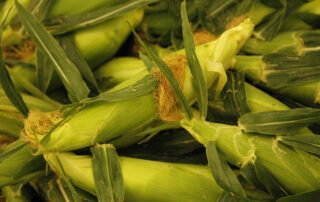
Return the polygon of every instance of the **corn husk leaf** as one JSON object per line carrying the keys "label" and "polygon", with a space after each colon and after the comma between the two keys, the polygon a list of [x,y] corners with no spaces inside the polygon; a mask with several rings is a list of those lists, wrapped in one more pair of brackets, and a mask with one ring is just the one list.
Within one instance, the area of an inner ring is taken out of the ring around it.
{"label": "corn husk leaf", "polygon": [[54,65],[55,69],[68,92],[70,100],[74,102],[79,101],[87,97],[89,93],[89,90],[86,84],[83,80],[80,73],[73,63],[69,60],[67,58],[66,54],[58,43],[45,29],[33,15],[31,14],[24,8],[15,0],[15,4],[22,22],[33,40],[38,46],[47,56]]}
{"label": "corn husk leaf", "polygon": [[59,107],[60,105],[61,104],[52,99],[39,89],[31,82],[22,75],[17,73],[18,72],[10,71],[10,68],[9,70],[10,74],[14,77],[17,82],[21,85],[24,90],[37,97],[40,98],[45,101],[55,106]]}
{"label": "corn husk leaf", "polygon": [[298,148],[307,152],[315,154],[320,155],[320,137],[317,135],[296,135],[294,136],[284,136],[280,138],[280,141],[287,145],[291,146],[292,147]]}
{"label": "corn husk leaf", "polygon": [[173,89],[177,97],[184,109],[189,120],[193,116],[191,108],[179,85],[177,80],[176,80],[174,75],[172,71],[164,61],[159,58],[153,49],[148,47],[142,40],[132,27],[131,27],[134,34],[136,38],[137,38],[139,42],[144,48],[149,58],[153,63],[157,65],[157,66],[160,70],[165,76],[168,81]]}
{"label": "corn husk leaf", "polygon": [[0,112],[0,133],[4,134],[9,135],[15,138],[19,138],[21,131],[22,130],[24,126],[22,120],[17,119],[13,117],[8,116],[7,112]]}
{"label": "corn husk leaf", "polygon": [[245,198],[246,198],[246,194],[241,185],[237,177],[230,167],[229,166],[226,160],[221,157],[218,152],[216,144],[214,141],[209,141],[206,150],[208,162],[211,172],[217,183],[219,185],[226,190],[234,193]]}
{"label": "corn husk leaf", "polygon": [[68,15],[55,17],[51,19],[45,21],[46,28],[54,34],[63,34],[70,31],[92,25],[94,25],[121,15],[151,3],[155,2],[157,0],[131,0],[131,1],[123,3],[113,6],[96,10],[91,11],[84,13],[73,15]]}
{"label": "corn husk leaf", "polygon": [[246,164],[246,165],[241,167],[240,169],[240,173],[249,183],[262,190],[266,190],[265,186],[263,184],[259,179],[255,170],[255,166],[253,162],[251,161]]}
{"label": "corn husk leaf", "polygon": [[27,144],[26,142],[22,141],[17,141],[13,143],[8,147],[8,148],[2,151],[0,151],[0,163],[4,161],[4,160],[8,158],[12,155],[14,154],[22,148],[26,146]]}
{"label": "corn husk leaf", "polygon": [[220,34],[228,28],[228,24],[233,22],[232,20],[248,15],[250,11],[258,1],[256,0],[211,0],[207,1],[203,0],[200,3],[200,7],[199,11],[200,21],[201,25],[206,28],[209,32],[216,34]]}
{"label": "corn husk leaf", "polygon": [[245,93],[244,82],[245,84],[244,77],[244,73],[240,72],[232,72],[230,71],[226,73],[228,77],[227,82],[223,90],[222,95],[221,95],[223,100],[225,109],[231,114],[235,117],[236,120],[240,117],[249,112],[249,108],[247,104],[246,91]]}
{"label": "corn husk leaf", "polygon": [[37,85],[39,89],[43,92],[47,92],[49,85],[51,81],[54,69],[53,65],[43,52],[43,51],[38,48],[37,51],[37,58],[36,71]]}
{"label": "corn husk leaf", "polygon": [[1,171],[0,176],[1,180],[0,181],[0,186],[19,183],[25,183],[30,180],[36,177],[43,176],[45,173],[45,162],[41,156],[36,157],[32,154],[30,149],[26,142],[19,140],[9,145],[8,147],[1,151],[0,156],[0,167]]}
{"label": "corn husk leaf", "polygon": [[[15,107],[25,116],[27,116],[29,111],[28,107],[26,105],[23,100],[21,96],[17,91],[8,72],[4,63],[1,42],[0,44],[0,81],[1,85],[7,96]],[[0,34],[0,39],[2,39],[2,34],[4,27],[6,19],[6,17],[2,23],[1,21]],[[7,15],[8,15],[10,11],[9,11]]]}
{"label": "corn husk leaf", "polygon": [[258,157],[255,161],[254,165],[255,167],[255,171],[258,178],[263,184],[267,191],[272,195],[277,198],[288,195],[288,194],[285,190],[279,183],[273,175],[260,163]]}
{"label": "corn husk leaf", "polygon": [[93,174],[96,187],[98,200],[102,202],[120,202],[124,201],[124,184],[121,171],[120,161],[115,149],[111,144],[100,145],[99,144],[92,148],[90,148],[93,156],[92,165]]}
{"label": "corn husk leaf", "polygon": [[[39,178],[32,182],[32,185],[39,194],[40,195],[47,201],[57,202],[66,201],[74,202],[72,195],[66,183],[58,177],[52,173],[50,173],[47,175]],[[97,201],[96,197],[76,187],[75,188],[76,190],[83,202],[85,201],[88,202],[97,202]]]}
{"label": "corn husk leaf", "polygon": [[71,107],[65,106],[67,107],[62,107],[61,110],[65,111],[64,115],[62,120],[58,122],[55,126],[53,126],[47,134],[41,139],[40,144],[46,145],[45,144],[50,141],[51,135],[53,131],[66,121],[75,114],[81,109],[81,105],[76,105],[74,106],[69,106]]}
{"label": "corn husk leaf", "polygon": [[193,77],[192,81],[193,87],[196,93],[197,102],[199,109],[201,118],[205,119],[207,114],[208,99],[208,95],[207,86],[204,77],[203,72],[196,54],[195,51],[195,46],[193,37],[192,32],[190,28],[189,22],[187,14],[186,3],[184,0],[181,6],[182,27],[183,39],[184,45],[188,63],[191,72]]}
{"label": "corn husk leaf", "polygon": [[34,185],[39,194],[47,201],[57,202],[64,201],[72,201],[72,196],[67,187],[65,187],[65,183],[62,183],[61,179],[50,173],[48,176],[40,177],[42,178],[37,179]]}
{"label": "corn husk leaf", "polygon": [[98,86],[97,82],[90,67],[84,58],[79,51],[75,44],[73,35],[67,35],[60,37],[59,42],[60,40],[61,45],[65,51],[65,52],[70,60],[73,62],[78,69],[82,75],[87,81],[89,83],[94,87],[95,91],[99,93],[101,91]]}
{"label": "corn husk leaf", "polygon": [[238,123],[239,127],[243,129],[247,132],[255,132],[259,133],[272,135],[281,134],[289,134],[287,135],[294,134],[298,130],[306,127],[312,124],[320,121],[320,109],[306,108],[298,108],[296,109],[287,110],[279,111],[273,111],[253,113],[248,113],[244,115],[240,118]]}
{"label": "corn husk leaf", "polygon": [[37,156],[37,157],[31,160],[27,163],[25,164],[18,170],[13,178],[15,180],[17,180],[23,178],[25,176],[30,174],[31,173],[35,173],[43,170],[44,169],[46,164],[42,156]]}
{"label": "corn husk leaf", "polygon": [[65,172],[61,163],[58,156],[56,156],[57,160],[58,163],[60,168],[55,167],[55,165],[51,164],[52,168],[53,166],[54,171],[58,173],[58,174],[61,178],[61,182],[65,184],[64,187],[64,188],[68,189],[68,192],[71,193],[72,201],[79,202],[81,202],[82,201],[80,196],[71,182],[71,181],[65,174]]}
{"label": "corn husk leaf", "polygon": [[142,96],[147,94],[151,92],[156,88],[158,83],[154,77],[150,75],[148,75],[143,78],[132,85],[129,86],[115,91],[108,91],[104,92],[97,96],[98,97],[86,99],[76,104],[85,104],[97,102],[102,101],[112,102],[116,102],[125,100]]}
{"label": "corn husk leaf", "polygon": [[287,12],[287,1],[285,0],[279,0],[278,2],[281,4],[276,12],[272,14],[267,18],[258,26],[257,26],[253,35],[257,38],[260,39],[265,40],[269,40],[273,38],[278,32],[280,29],[283,22],[285,16]]}
{"label": "corn husk leaf", "polygon": [[301,202],[314,201],[320,198],[320,190],[315,190],[317,191],[313,191],[300,194],[292,195],[284,197],[282,197],[275,202]]}
{"label": "corn husk leaf", "polygon": [[154,66],[154,65],[150,59],[145,55],[143,53],[139,52],[139,57],[143,62],[148,70],[150,72]]}
{"label": "corn husk leaf", "polygon": [[265,73],[264,72],[267,85],[272,88],[279,88],[283,87],[290,86],[305,84],[317,81],[320,81],[320,60],[318,55],[294,56],[288,56],[277,54],[264,55],[262,61],[266,64]]}
{"label": "corn husk leaf", "polygon": [[45,17],[54,1],[55,0],[31,0],[30,5],[29,7],[32,12],[32,14],[36,16],[39,20],[40,21],[42,21]]}

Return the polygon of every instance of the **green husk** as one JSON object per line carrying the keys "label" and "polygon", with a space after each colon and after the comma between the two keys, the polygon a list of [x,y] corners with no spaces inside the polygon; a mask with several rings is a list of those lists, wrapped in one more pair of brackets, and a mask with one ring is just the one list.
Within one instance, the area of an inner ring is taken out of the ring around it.
{"label": "green husk", "polygon": [[[133,76],[139,72],[146,72],[146,69],[141,60],[133,57],[120,57],[114,59],[97,69],[95,73],[100,86],[107,86],[103,89],[107,89],[128,79]],[[246,82],[244,83],[247,102],[251,112],[257,112],[277,110],[285,110],[290,109],[289,107],[263,91]],[[215,108],[221,105],[220,100],[211,100],[209,107]]]}
{"label": "green husk", "polygon": [[255,132],[263,134],[271,134],[287,135],[296,134],[296,131],[305,128],[311,124],[316,123],[320,121],[320,109],[306,108],[298,108],[296,109],[285,110],[279,111],[270,111],[254,113],[248,113],[244,115],[240,118],[238,123],[239,127],[248,132]]}
{"label": "green husk", "polygon": [[280,94],[296,100],[305,104],[312,106],[319,103],[319,67],[319,62],[316,56],[309,55],[307,56],[287,56],[272,54],[271,55],[261,56],[237,56],[237,62],[234,67],[236,70],[245,72],[247,78],[256,83],[261,83],[265,85],[273,91]]}
{"label": "green husk", "polygon": [[251,162],[256,166],[262,166],[268,170],[272,175],[288,193],[296,194],[319,189],[320,185],[319,181],[320,175],[318,167],[320,166],[320,159],[312,155],[297,148],[288,147],[278,141],[277,137],[264,136],[257,134],[252,134],[246,133],[236,126],[232,126],[224,124],[211,123],[194,119],[189,122],[187,121],[183,122],[183,127],[189,131],[197,140],[205,146],[208,144],[208,141],[215,141],[218,149],[228,162],[240,168]]}
{"label": "green husk", "polygon": [[143,9],[138,9],[140,10],[133,11],[120,17],[86,28],[81,29],[75,32],[74,35],[75,43],[81,53],[87,61],[91,67],[95,67],[113,56],[118,50],[130,33],[131,31],[129,24],[128,26],[128,21],[135,28],[141,21],[143,17]]}
{"label": "green husk", "polygon": [[45,173],[43,170],[45,167],[45,163],[42,157],[33,155],[30,148],[27,143],[21,140],[17,140],[17,141],[11,144],[5,149],[0,151],[0,187],[7,185],[26,182],[35,177],[43,175]]}
{"label": "green husk", "polygon": [[245,91],[247,96],[247,100],[248,106],[251,112],[256,112],[271,111],[286,110],[290,108],[275,98],[273,97],[261,90],[248,83],[245,83]]}
{"label": "green husk", "polygon": [[115,202],[124,202],[124,192],[125,194],[124,186],[119,157],[113,145],[109,144],[105,144],[101,145],[97,144],[95,147],[91,148],[92,158],[92,169],[98,200],[102,202],[106,202],[110,201]]}
{"label": "green husk", "polygon": [[95,0],[88,3],[88,1],[84,0],[75,0],[61,1],[57,0],[59,1],[55,1],[48,12],[47,18],[54,17],[54,16],[75,14],[83,13],[102,7],[106,7],[118,4],[126,1],[128,0]]}
{"label": "green husk", "polygon": [[[224,191],[217,185],[211,176],[209,169],[204,166],[188,164],[180,164],[159,162],[125,157],[120,157],[120,161],[125,187],[125,201],[137,201],[141,202],[146,201],[204,201],[216,201]],[[93,194],[96,194],[96,188],[94,184],[94,180],[92,170],[92,158],[88,156],[80,156],[70,153],[49,153],[44,155],[49,164],[59,169],[63,169],[65,173],[75,185]],[[57,158],[61,164],[61,167],[59,164]],[[81,174],[81,178],[77,177]]]}
{"label": "green husk", "polygon": [[315,0],[307,3],[298,8],[295,13],[301,18],[307,22],[311,24],[319,25],[320,13],[320,2],[319,0]]}
{"label": "green husk", "polygon": [[[1,89],[0,90],[0,129],[1,133],[10,135],[11,136],[17,138],[20,136],[21,131],[23,128],[23,119],[22,115],[12,104]],[[57,109],[57,107],[36,97],[21,93],[22,97],[22,98],[30,110],[40,110],[44,112],[51,111]]]}
{"label": "green husk", "polygon": [[294,31],[281,33],[276,36],[270,41],[265,41],[254,38],[250,38],[245,44],[242,49],[244,51],[248,53],[253,54],[263,55],[271,53],[277,53],[289,55],[296,55],[301,56],[310,54],[314,54],[320,51],[319,45],[320,45],[319,38],[320,34],[320,30],[305,30],[303,31]]}
{"label": "green husk", "polygon": [[[66,184],[57,176],[52,173],[50,173],[46,176],[45,176],[32,180],[30,183],[32,186],[41,197],[46,201],[51,202],[72,201],[73,201],[72,195]],[[83,201],[93,202],[97,201],[96,197],[82,190],[78,189],[76,190],[80,197]]]}
{"label": "green husk", "polygon": [[147,75],[147,71],[142,61],[137,58],[131,57],[118,57],[120,58],[115,58],[106,63],[98,68],[94,73],[98,83],[100,87],[103,91],[110,89],[120,83],[131,78],[143,70]]}
{"label": "green husk", "polygon": [[[19,137],[24,125],[23,122],[23,117],[21,113],[14,107],[10,101],[6,96],[2,90],[0,88],[0,133],[9,135],[15,138]],[[21,92],[22,98],[30,110],[40,110],[44,112],[51,111],[57,109],[57,107],[38,98],[22,93]]]}

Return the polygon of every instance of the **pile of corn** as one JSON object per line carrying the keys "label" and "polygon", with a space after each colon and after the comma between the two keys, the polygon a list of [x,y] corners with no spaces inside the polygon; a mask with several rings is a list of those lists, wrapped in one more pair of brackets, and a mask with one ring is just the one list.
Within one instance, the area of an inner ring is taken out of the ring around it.
{"label": "pile of corn", "polygon": [[129,201],[142,202],[261,201],[296,202],[320,201],[320,0],[90,0],[1,0],[0,54],[0,201],[89,201],[114,202]]}

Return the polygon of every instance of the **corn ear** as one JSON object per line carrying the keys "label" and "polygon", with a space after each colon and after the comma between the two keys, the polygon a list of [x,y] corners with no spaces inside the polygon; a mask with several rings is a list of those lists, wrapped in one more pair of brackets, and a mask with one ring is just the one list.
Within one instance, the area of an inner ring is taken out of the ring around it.
{"label": "corn ear", "polygon": [[143,9],[138,9],[122,16],[105,22],[100,24],[79,30],[74,34],[75,43],[79,50],[87,61],[91,67],[95,67],[113,56],[118,50],[131,32],[130,26],[128,25],[128,21],[135,28],[141,21],[143,17]]}
{"label": "corn ear", "polygon": [[[125,187],[125,200],[128,201],[185,201],[216,201],[224,191],[217,185],[211,176],[209,169],[204,166],[188,164],[176,164],[137,159],[125,157],[120,157],[120,161]],[[96,188],[94,182],[92,170],[92,158],[88,156],[81,156],[70,153],[46,153],[45,157],[49,165],[54,165],[55,168],[63,169],[65,173],[71,180],[73,184],[93,194],[96,194]],[[81,174],[81,178],[77,177]],[[59,165],[58,160],[61,164],[61,166]]]}
{"label": "corn ear", "polygon": [[236,126],[201,121],[195,119],[188,122],[184,122],[183,127],[189,131],[197,140],[205,146],[207,145],[209,141],[215,141],[218,148],[229,163],[241,168],[245,167],[249,162],[261,164],[270,172],[287,192],[296,194],[316,190],[320,188],[320,175],[318,167],[320,166],[320,159],[304,151],[287,146],[279,142],[277,137],[265,136],[257,134],[252,134],[246,133]]}
{"label": "corn ear", "polygon": [[313,106],[319,104],[320,91],[319,90],[318,72],[319,61],[312,59],[314,56],[286,56],[275,54],[260,56],[236,56],[237,61],[234,67],[236,70],[245,72],[247,78],[257,83],[262,83],[272,90],[285,96],[287,96],[307,105]]}
{"label": "corn ear", "polygon": [[142,61],[137,58],[133,57],[118,57],[120,58],[115,58],[106,63],[98,68],[95,72],[95,76],[99,85],[104,91],[109,89],[124,81],[129,79],[137,74],[142,71],[143,71],[147,72],[146,68],[143,63]]}
{"label": "corn ear", "polygon": [[88,1],[84,0],[70,0],[66,1],[60,0],[58,0],[53,3],[48,12],[47,17],[48,18],[61,15],[72,15],[81,13],[102,7],[106,7],[114,5],[123,2],[127,1],[125,0],[95,0],[88,3]]}

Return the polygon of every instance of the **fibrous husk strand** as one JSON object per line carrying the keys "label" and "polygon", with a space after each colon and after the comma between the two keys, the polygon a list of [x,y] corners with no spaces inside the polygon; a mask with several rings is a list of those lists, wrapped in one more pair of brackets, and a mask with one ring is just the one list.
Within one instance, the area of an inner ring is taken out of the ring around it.
{"label": "fibrous husk strand", "polygon": [[11,59],[27,61],[29,60],[35,51],[36,46],[34,42],[32,40],[28,39],[25,40],[24,39],[21,43],[14,45],[4,46],[3,49],[3,57],[6,59]]}
{"label": "fibrous husk strand", "polygon": [[228,22],[225,27],[225,30],[227,30],[237,26],[244,21],[249,17],[249,14],[243,14],[245,15],[241,15],[236,17],[231,17],[233,18],[230,17],[225,20]]}
{"label": "fibrous husk strand", "polygon": [[196,46],[199,45],[203,44],[216,40],[219,36],[211,34],[211,33],[202,28],[198,30],[193,33],[194,43]]}
{"label": "fibrous husk strand", "polygon": [[47,134],[62,118],[63,114],[57,111],[47,112],[42,112],[38,110],[33,110],[35,111],[30,111],[28,117],[25,121],[25,126],[23,131],[21,135],[21,137],[30,143],[30,144],[33,148],[37,148],[39,139],[36,139]]}
{"label": "fibrous husk strand", "polygon": [[[158,68],[152,72],[157,78],[159,83],[158,88],[155,92],[155,96],[157,100],[159,115],[162,120],[170,122],[177,121],[181,120],[183,118],[181,112],[179,105],[179,101],[175,94],[175,92],[166,78]],[[181,89],[183,89],[183,85],[185,76],[185,70],[187,63],[186,56],[179,54],[171,54],[162,59],[169,66],[173,73]]]}

